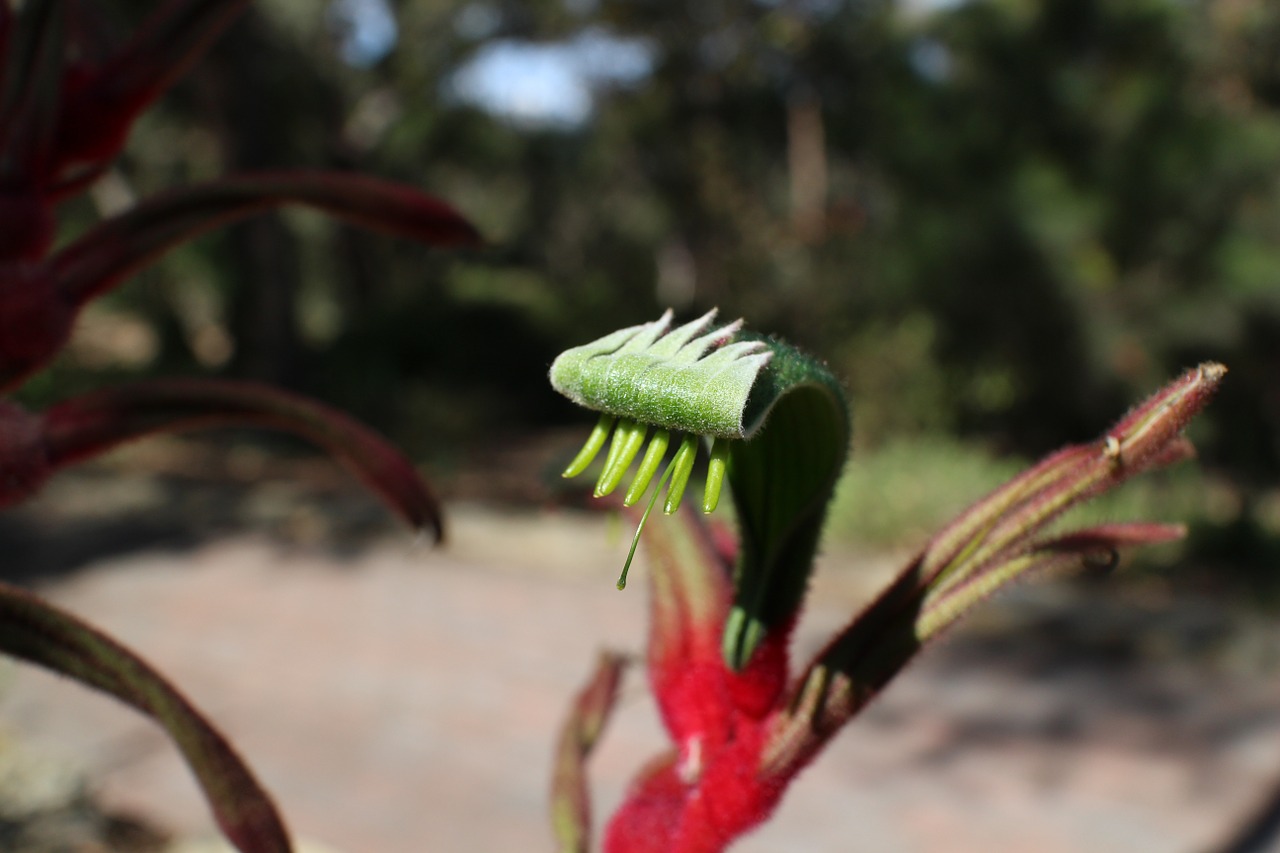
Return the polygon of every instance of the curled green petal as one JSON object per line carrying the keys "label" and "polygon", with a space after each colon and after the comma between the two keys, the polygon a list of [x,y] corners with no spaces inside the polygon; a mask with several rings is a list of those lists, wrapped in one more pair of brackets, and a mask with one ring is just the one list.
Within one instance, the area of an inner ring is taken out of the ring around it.
{"label": "curled green petal", "polygon": [[602,414],[582,448],[562,473],[561,477],[570,478],[579,475],[586,469],[598,454],[614,425],[616,417],[608,413]]}
{"label": "curled green petal", "polygon": [[723,642],[727,665],[738,671],[747,665],[763,637],[793,619],[806,591],[827,509],[847,454],[850,431],[849,413],[840,384],[823,364],[788,345],[770,340],[771,361],[753,390],[743,419],[751,431],[749,441],[733,442],[727,471],[737,515],[741,545],[734,575],[734,609],[743,615],[727,624]]}
{"label": "curled green petal", "polygon": [[727,343],[738,331],[738,323],[700,334],[711,324],[713,313],[667,332],[670,314],[657,321],[625,329],[563,353],[551,364],[550,381],[556,390],[585,407],[669,429],[706,436],[744,437],[744,415],[752,387],[772,356],[766,343],[758,340]]}
{"label": "curled green petal", "polygon": [[675,512],[679,507],[695,461],[698,443],[698,437],[693,435],[685,435],[672,461],[672,477],[664,507],[664,513],[669,515]]}
{"label": "curled green petal", "polygon": [[638,468],[635,476],[624,498],[624,506],[629,507],[635,505],[643,496],[668,449],[670,438],[670,432],[664,429],[660,429],[655,432],[649,444]]}
{"label": "curled green petal", "polygon": [[648,429],[648,425],[625,419],[617,425],[606,463],[596,485],[594,493],[595,497],[602,497],[611,493],[616,489],[644,442]]}

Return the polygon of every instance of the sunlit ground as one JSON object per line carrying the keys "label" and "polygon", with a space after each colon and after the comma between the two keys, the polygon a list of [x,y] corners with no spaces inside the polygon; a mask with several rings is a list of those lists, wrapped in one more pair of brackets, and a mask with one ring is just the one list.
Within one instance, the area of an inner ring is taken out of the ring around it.
{"label": "sunlit ground", "polygon": [[[221,724],[273,790],[297,834],[338,851],[487,851],[549,845],[545,803],[551,745],[565,706],[602,645],[639,652],[647,607],[641,583],[619,594],[612,585],[629,533],[615,518],[568,508],[505,507],[458,498],[452,506],[449,546],[438,551],[391,526],[378,508],[322,462],[281,460],[250,450],[210,455],[205,445],[164,442],[54,482],[38,502],[7,517],[0,529],[9,562],[48,595],[146,653]],[[1094,584],[1024,584],[980,612],[891,686],[798,783],[773,823],[735,849],[746,851],[845,851],[854,837],[868,851],[1202,851],[1226,840],[1280,776],[1280,690],[1274,677],[1280,634],[1265,615],[1244,612],[1228,599],[1193,598],[1150,571]],[[157,729],[124,708],[43,673],[11,666],[0,692],[0,719],[11,756],[38,755],[63,778],[84,779],[96,805],[188,840],[213,831],[187,772]],[[795,653],[807,656],[885,580],[907,552],[880,526],[874,549],[851,545],[859,499],[845,496],[840,505]],[[637,670],[593,764],[599,820],[617,804],[629,776],[663,745],[661,733]],[[951,450],[920,452],[915,460],[936,472],[949,453],[950,468],[978,478]],[[969,485],[942,483],[913,513],[933,512]],[[905,484],[881,482],[881,502],[906,507]],[[559,446],[522,455],[533,480]],[[458,492],[477,491],[494,478],[472,473],[453,480]]]}

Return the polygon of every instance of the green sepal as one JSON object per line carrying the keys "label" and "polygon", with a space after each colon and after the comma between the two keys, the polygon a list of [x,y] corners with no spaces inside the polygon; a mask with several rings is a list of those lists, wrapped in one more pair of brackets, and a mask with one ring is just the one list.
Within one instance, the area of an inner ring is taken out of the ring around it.
{"label": "green sepal", "polygon": [[766,633],[781,626],[796,613],[807,588],[825,515],[848,451],[851,428],[849,410],[842,387],[824,364],[780,341],[764,339],[773,357],[753,388],[744,415],[749,439],[731,444],[728,477],[737,513],[741,545],[734,576],[735,600],[722,640],[726,664],[735,670],[744,668]]}

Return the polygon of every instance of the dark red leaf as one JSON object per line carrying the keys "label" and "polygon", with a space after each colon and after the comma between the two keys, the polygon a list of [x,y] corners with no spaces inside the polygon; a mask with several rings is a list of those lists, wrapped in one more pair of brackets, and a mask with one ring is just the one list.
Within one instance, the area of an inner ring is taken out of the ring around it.
{"label": "dark red leaf", "polygon": [[63,195],[83,185],[87,176],[95,175],[119,154],[135,118],[171,87],[248,6],[248,0],[172,0],[160,6],[123,49],[99,67],[78,66],[67,78],[63,96],[64,107],[56,138],[56,156],[52,177],[61,185],[55,188]]}
{"label": "dark red leaf", "polygon": [[44,256],[52,242],[55,225],[51,202],[41,182],[46,170],[59,111],[59,91],[64,53],[62,3],[36,0],[25,4],[17,20],[8,3],[0,3],[0,265],[12,260],[34,261]]}
{"label": "dark red leaf", "polygon": [[38,417],[8,401],[0,400],[0,510],[27,499],[39,489],[51,474],[51,466],[43,445],[42,422]]}
{"label": "dark red leaf", "polygon": [[0,187],[0,268],[12,261],[35,262],[46,254],[52,242],[55,231],[55,220],[51,202],[41,191],[28,187]]}
{"label": "dark red leaf", "polygon": [[430,528],[438,542],[444,535],[439,502],[410,462],[381,436],[344,413],[307,398],[255,383],[214,380],[185,379],[140,382],[111,388],[72,399],[51,407],[43,416],[45,446],[51,466],[58,468],[104,452],[127,441],[158,432],[226,426],[253,426],[285,431],[306,439],[326,450],[377,494],[398,514],[416,529]]}
{"label": "dark red leaf", "polygon": [[[0,56],[7,56],[9,48],[8,40],[10,31],[12,26],[13,12],[8,2],[0,4]],[[3,66],[0,64],[0,87],[3,87],[4,81]]]}
{"label": "dark red leaf", "polygon": [[289,853],[292,849],[285,826],[271,799],[222,734],[184,696],[138,656],[93,627],[22,590],[0,583],[0,651],[68,676],[115,697],[156,720],[171,735],[202,786],[220,828],[242,853]]}
{"label": "dark red leaf", "polygon": [[1037,549],[1048,553],[1076,554],[1086,556],[1092,553],[1113,551],[1119,548],[1159,544],[1178,540],[1187,534],[1185,525],[1148,522],[1119,522],[1096,525],[1092,527],[1076,530],[1046,540],[1038,544]]}
{"label": "dark red leaf", "polygon": [[63,292],[79,305],[104,292],[172,246],[214,228],[261,211],[291,203],[312,207],[354,224],[435,245],[456,246],[477,244],[479,237],[474,228],[447,204],[403,185],[355,174],[297,171],[241,175],[180,189],[150,198],[124,213],[101,223],[51,259],[54,276]]}
{"label": "dark red leaf", "polygon": [[43,265],[21,262],[0,263],[0,392],[15,387],[28,375],[48,363],[64,345],[70,333],[79,309],[57,290],[48,269]]}

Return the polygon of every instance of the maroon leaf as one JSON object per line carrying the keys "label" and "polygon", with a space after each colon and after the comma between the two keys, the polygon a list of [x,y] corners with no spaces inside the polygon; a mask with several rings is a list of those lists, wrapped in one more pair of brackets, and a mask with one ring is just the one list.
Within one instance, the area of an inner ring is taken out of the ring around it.
{"label": "maroon leaf", "polygon": [[19,13],[4,56],[3,87],[0,91],[0,189],[10,190],[19,187],[40,188],[39,176],[44,174],[58,118],[59,94],[65,50],[63,4],[54,0],[29,0]]}
{"label": "maroon leaf", "polygon": [[991,561],[991,566],[962,574],[951,584],[940,584],[928,590],[914,621],[914,634],[923,642],[933,639],[975,605],[1014,579],[1064,569],[1069,571],[1099,567],[1110,570],[1118,563],[1120,549],[1142,545],[1153,545],[1182,538],[1186,532],[1185,526],[1150,523],[1115,523],[1096,526],[1037,541],[1027,551]]}
{"label": "maroon leaf", "polygon": [[235,220],[287,203],[312,207],[356,225],[436,245],[457,246],[477,244],[479,237],[474,228],[447,204],[403,185],[354,174],[298,171],[251,174],[222,179],[158,195],[120,215],[104,221],[51,259],[53,274],[60,290],[79,305],[102,293],[173,245]]}
{"label": "maroon leaf", "polygon": [[591,845],[591,810],[586,774],[586,762],[612,712],[627,659],[624,655],[604,651],[600,656],[595,672],[580,692],[561,731],[557,748],[555,770],[552,787],[551,810],[553,829],[560,853],[588,853]]}
{"label": "maroon leaf", "polygon": [[113,160],[124,146],[130,128],[140,113],[169,89],[245,9],[249,0],[170,0],[159,7],[124,48],[100,66],[78,65],[68,77],[63,96],[64,107],[56,138],[56,159],[53,170],[57,193],[63,196],[81,187]]}
{"label": "maroon leaf", "polygon": [[55,230],[55,220],[51,202],[42,192],[26,187],[0,187],[0,271],[11,261],[32,262],[44,256],[52,242]]}
{"label": "maroon leaf", "polygon": [[[13,12],[8,2],[0,4],[0,56],[7,56],[9,48],[9,34],[12,26]],[[0,65],[0,87],[3,87],[5,82],[3,67],[4,66]]]}
{"label": "maroon leaf", "polygon": [[256,426],[288,432],[309,440],[330,453],[416,529],[430,528],[438,542],[444,535],[439,503],[410,462],[381,436],[344,413],[303,397],[254,383],[214,380],[185,379],[137,382],[78,397],[53,406],[43,416],[45,450],[54,469],[103,452],[128,441],[157,432],[225,426]]}
{"label": "maroon leaf", "polygon": [[42,422],[38,417],[7,401],[0,399],[0,509],[19,503],[34,494],[50,476],[52,469],[43,443]]}
{"label": "maroon leaf", "polygon": [[30,0],[12,25],[8,5],[0,26],[0,134],[0,263],[10,260],[32,261],[44,256],[52,242],[55,224],[51,204],[42,184],[57,121],[63,57],[63,4],[49,0]]}
{"label": "maroon leaf", "polygon": [[290,853],[292,848],[285,826],[270,798],[225,738],[181,693],[138,656],[93,627],[22,590],[0,582],[0,651],[61,673],[115,697],[156,720],[170,734],[199,781],[220,828],[242,853]]}
{"label": "maroon leaf", "polygon": [[[43,264],[3,261],[7,239],[17,240],[15,252],[33,243],[23,229],[44,222],[50,234],[53,223],[41,201],[0,193],[0,392],[16,386],[24,378],[48,363],[66,343],[79,308],[176,244],[218,226],[279,205],[293,203],[311,206],[364,227],[439,245],[470,245],[480,239],[472,226],[446,204],[408,187],[354,174],[332,173],[278,172],[216,181],[152,198],[120,216],[104,221]],[[16,223],[10,231],[2,227],[11,219]]]}
{"label": "maroon leaf", "polygon": [[15,387],[27,376],[47,364],[60,350],[70,335],[78,310],[56,287],[47,267],[41,264],[11,262],[0,264],[0,392]]}

